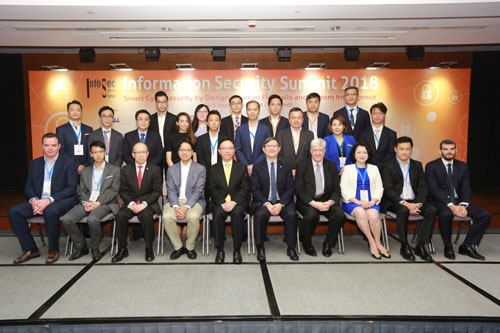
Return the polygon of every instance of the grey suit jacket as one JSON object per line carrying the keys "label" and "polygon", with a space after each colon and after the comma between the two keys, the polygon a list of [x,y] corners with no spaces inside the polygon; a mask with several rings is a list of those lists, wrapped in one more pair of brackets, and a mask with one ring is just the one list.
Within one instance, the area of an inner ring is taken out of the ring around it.
{"label": "grey suit jacket", "polygon": [[310,143],[314,138],[314,134],[312,131],[302,128],[300,134],[299,144],[297,154],[295,152],[291,126],[278,132],[277,137],[281,145],[281,150],[280,150],[278,158],[283,161],[292,166],[292,169],[296,169],[296,165],[302,161],[311,158],[310,151]]}
{"label": "grey suit jacket", "polygon": [[[109,158],[108,162],[111,164],[121,168],[123,160],[122,159],[122,150],[123,134],[113,129],[111,129],[110,145],[109,150]],[[90,151],[90,143],[97,141],[101,141],[105,143],[103,134],[102,127],[92,132],[89,137],[89,153]],[[89,155],[89,163],[92,164],[94,163],[93,159]]]}
{"label": "grey suit jacket", "polygon": [[[204,197],[204,192],[206,177],[206,170],[204,166],[193,161],[192,161],[190,167],[185,191],[187,199],[187,205],[192,207],[197,203],[205,210],[206,203]],[[181,162],[179,162],[168,168],[166,180],[167,186],[167,200],[170,206],[179,205],[179,196],[181,184]]]}
{"label": "grey suit jacket", "polygon": [[[114,214],[116,214],[120,207],[119,200],[120,176],[120,169],[116,166],[106,163],[103,171],[99,194],[97,201],[101,203],[101,205],[108,205]],[[89,201],[92,189],[93,164],[84,168],[82,171],[80,179],[80,184],[78,192],[80,202]]]}

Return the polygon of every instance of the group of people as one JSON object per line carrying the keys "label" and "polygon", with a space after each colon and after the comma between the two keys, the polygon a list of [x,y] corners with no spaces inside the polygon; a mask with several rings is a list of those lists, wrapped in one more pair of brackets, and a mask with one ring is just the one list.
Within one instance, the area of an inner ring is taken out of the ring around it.
{"label": "group of people", "polygon": [[[306,111],[294,106],[289,110],[288,118],[282,115],[283,100],[278,94],[268,97],[269,116],[259,120],[261,103],[251,100],[244,105],[247,116],[242,115],[243,99],[236,94],[229,99],[230,115],[222,118],[220,113],[203,104],[198,106],[193,117],[184,112],[174,115],[168,111],[168,96],[161,90],[155,96],[157,112],[152,115],[146,110],[138,110],[135,115],[137,128],[123,135],[113,129],[114,110],[106,105],[99,110],[101,128],[94,130],[81,122],[82,104],[76,100],[67,104],[69,122],[42,137],[43,156],[31,162],[25,190],[27,200],[10,208],[8,213],[10,222],[21,244],[22,254],[13,261],[19,264],[41,255],[28,226],[27,218],[43,214],[49,241],[47,264],[58,260],[61,222],[74,243],[75,249],[69,259],[74,260],[91,252],[93,259],[100,260],[101,221],[114,215],[119,248],[111,262],[119,262],[129,255],[127,246],[129,220],[136,215],[140,223],[133,230],[132,241],[144,237],[146,262],[153,261],[154,215],[161,214],[167,234],[174,248],[169,258],[176,259],[185,253],[189,259],[196,259],[195,245],[202,214],[212,213],[217,263],[223,263],[226,220],[230,215],[233,243],[233,263],[242,263],[240,249],[245,236],[246,213],[253,215],[257,260],[264,261],[267,224],[271,216],[280,216],[285,226],[286,253],[292,262],[299,260],[296,249],[300,215],[300,236],[306,255],[317,256],[312,240],[321,213],[328,219],[328,230],[322,246],[322,255],[331,256],[347,213],[354,217],[360,230],[367,239],[371,256],[376,259],[392,257],[381,241],[381,212],[391,211],[396,215],[402,258],[413,262],[416,255],[425,261],[432,261],[425,245],[430,241],[436,215],[444,245],[444,256],[455,259],[451,238],[453,218],[471,216],[473,222],[458,252],[476,259],[485,260],[476,249],[491,218],[490,213],[470,202],[470,187],[467,164],[455,159],[456,145],[451,139],[440,142],[441,157],[427,164],[425,174],[421,162],[411,159],[413,140],[407,136],[397,138],[396,132],[385,126],[386,106],[382,103],[374,104],[368,112],[358,106],[359,92],[357,87],[347,87],[344,92],[345,107],[335,111],[331,118],[320,111],[321,96],[311,92],[306,98]],[[407,241],[408,220],[411,215],[422,215],[417,244],[413,249]],[[86,216],[90,237],[90,252],[83,232],[77,225]],[[181,220],[187,222],[184,242],[183,232],[176,223]],[[166,201],[163,195],[164,180],[166,184]]]}

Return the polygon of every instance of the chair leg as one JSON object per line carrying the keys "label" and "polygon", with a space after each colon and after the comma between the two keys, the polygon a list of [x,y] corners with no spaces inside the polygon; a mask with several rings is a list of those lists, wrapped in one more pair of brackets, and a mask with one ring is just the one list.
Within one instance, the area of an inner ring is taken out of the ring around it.
{"label": "chair leg", "polygon": [[464,221],[460,221],[460,223],[459,227],[455,241],[455,244],[458,244],[459,238],[463,228]]}
{"label": "chair leg", "polygon": [[251,253],[252,233],[251,235],[251,221],[249,216],[247,213],[247,250],[249,256]]}
{"label": "chair leg", "polygon": [[435,253],[435,249],[434,244],[432,238],[431,239],[429,243],[429,250],[431,254],[434,254]]}
{"label": "chair leg", "polygon": [[207,216],[207,222],[206,220],[207,227],[206,250],[206,255],[208,256],[210,252],[210,248],[211,232],[211,228],[210,221]]}
{"label": "chair leg", "polygon": [[156,254],[158,257],[160,253],[161,237],[161,230],[162,226],[161,215],[159,218],[158,225],[158,229],[157,246],[157,250]]}
{"label": "chair leg", "polygon": [[112,234],[111,241],[111,248],[110,255],[112,256],[114,255],[115,245],[116,226],[116,220],[113,220]]}
{"label": "chair leg", "polygon": [[44,238],[41,226],[41,224],[37,224],[39,231],[39,232],[43,246],[46,247],[46,243]]}
{"label": "chair leg", "polygon": [[343,228],[341,228],[339,232],[339,240],[338,238],[339,246],[339,254],[340,254],[344,255],[345,253],[344,241]]}
{"label": "chair leg", "polygon": [[384,244],[383,244],[387,251],[390,251],[388,237],[386,224],[386,220],[385,219],[381,219],[382,229],[382,240]]}
{"label": "chair leg", "polygon": [[251,234],[252,252],[254,254],[256,253],[255,248],[255,243],[254,226],[254,218],[255,217],[251,216],[249,217],[249,221],[251,221],[251,225],[250,230]]}
{"label": "chair leg", "polygon": [[202,229],[203,227],[202,236],[202,255],[206,255],[206,249],[205,245],[206,237],[206,215],[203,215],[202,220]]}
{"label": "chair leg", "polygon": [[301,252],[300,237],[299,232],[299,228],[297,228],[297,252],[300,256]]}
{"label": "chair leg", "polygon": [[66,237],[66,242],[64,254],[64,257],[66,257],[68,253],[69,243],[70,245],[71,240],[68,234]]}

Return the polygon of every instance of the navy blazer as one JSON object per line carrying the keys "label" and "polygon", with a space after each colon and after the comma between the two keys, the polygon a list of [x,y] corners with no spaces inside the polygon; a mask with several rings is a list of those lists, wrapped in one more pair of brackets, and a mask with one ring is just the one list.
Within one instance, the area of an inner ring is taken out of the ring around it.
{"label": "navy blazer", "polygon": [[79,144],[73,128],[69,122],[56,128],[56,133],[58,136],[61,144],[60,153],[64,154],[68,156],[74,157],[77,166],[82,165],[86,166],[90,165],[89,158],[89,152],[88,145],[90,133],[93,131],[92,127],[86,125],[81,122],[81,131],[80,144],[83,145],[83,149],[84,155],[78,156],[74,156],[74,145]]}
{"label": "navy blazer", "polygon": [[[317,120],[316,119],[317,125],[317,137],[319,138],[323,138],[329,135],[330,134],[329,127],[329,116],[325,114],[318,111],[319,113]],[[303,123],[302,128],[311,130],[312,131],[313,130],[309,128],[309,120],[307,116],[307,111],[303,113],[304,118],[304,122]]]}
{"label": "navy blazer", "polygon": [[280,119],[276,128],[276,132],[275,133],[270,118],[270,116],[269,116],[259,120],[259,124],[263,124],[268,126],[269,127],[270,127],[273,132],[273,136],[276,137],[277,133],[281,130],[289,127],[289,121],[286,117],[280,116]]}
{"label": "navy blazer", "polygon": [[[231,115],[230,115],[223,118],[222,117],[220,128],[220,132],[225,135],[225,136],[234,140],[235,138],[235,134],[233,121]],[[241,116],[240,122],[240,126],[245,123],[248,122],[248,118],[240,113],[240,118]]]}
{"label": "navy blazer", "polygon": [[[324,138],[326,145],[326,152],[324,158],[335,163],[337,166],[339,174],[341,170],[340,166],[340,162],[338,148],[336,141],[333,134]],[[355,138],[350,135],[344,135],[344,140],[342,146],[344,147],[346,154],[346,161],[345,165],[353,164],[350,158],[350,155],[352,148],[356,142]]]}
{"label": "navy blazer", "polygon": [[[268,201],[270,188],[270,177],[266,158],[264,161],[254,165],[250,179],[250,188],[253,195],[253,200],[252,205],[255,209],[256,206],[261,206]],[[277,178],[277,189],[280,200],[278,201],[285,206],[293,203],[294,187],[294,183],[291,166],[281,160],[277,160],[276,176]]]}
{"label": "navy blazer", "polygon": [[396,154],[394,149],[396,145],[397,135],[395,131],[391,129],[384,125],[380,137],[380,141],[376,150],[375,139],[373,129],[370,124],[370,127],[362,133],[358,141],[366,143],[370,148],[373,154],[371,159],[370,159],[369,163],[374,164],[381,169],[386,162],[395,158]]}
{"label": "navy blazer", "polygon": [[359,142],[360,135],[367,129],[371,128],[371,119],[368,111],[364,110],[365,109],[360,108],[356,117],[356,122],[353,131],[349,116],[347,112],[346,107],[344,107],[334,112],[334,116],[341,116],[345,118],[346,124],[347,133],[345,134],[352,135]]}
{"label": "navy blazer", "polygon": [[[428,190],[428,197],[429,201],[439,203],[446,205],[453,202],[450,196],[451,189],[449,187],[447,170],[440,157],[435,160],[428,163],[425,171]],[[458,197],[455,201],[455,205],[463,202],[470,203],[470,195],[471,193],[468,167],[466,163],[454,159],[452,165],[453,173],[454,187]]]}
{"label": "navy blazer", "polygon": [[252,152],[251,145],[249,127],[249,123],[247,122],[239,127],[236,133],[235,146],[236,156],[240,162],[246,165],[252,165],[260,162],[265,160],[265,155],[262,149],[263,144],[266,139],[273,136],[272,131],[270,127],[266,125],[260,124],[257,126],[257,130],[255,134],[254,145],[253,151]]}
{"label": "navy blazer", "polygon": [[[147,132],[145,145],[147,145],[149,152],[147,162],[155,165],[160,166],[164,155],[164,151],[162,147],[161,138],[160,134],[152,130],[148,130]],[[125,134],[122,145],[122,155],[123,161],[127,164],[131,164],[136,163],[132,156],[133,147],[136,143],[140,142],[138,130],[136,129]]]}

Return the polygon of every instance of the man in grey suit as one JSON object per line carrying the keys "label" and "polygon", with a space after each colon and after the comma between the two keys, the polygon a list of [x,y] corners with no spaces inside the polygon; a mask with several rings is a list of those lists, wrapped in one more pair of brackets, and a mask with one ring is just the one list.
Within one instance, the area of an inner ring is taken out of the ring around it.
{"label": "man in grey suit", "polygon": [[96,141],[90,144],[90,154],[95,164],[85,167],[82,171],[80,179],[80,186],[78,192],[80,203],[74,207],[61,218],[64,228],[71,238],[75,245],[75,250],[68,260],[75,260],[89,253],[84,236],[76,224],[83,218],[88,217],[88,222],[91,241],[91,249],[93,260],[99,260],[102,256],[99,250],[101,228],[100,227],[100,222],[102,218],[111,213],[116,214],[119,209],[119,202],[118,195],[120,183],[120,170],[118,167],[105,162],[106,145],[101,141]]}
{"label": "man in grey suit", "polygon": [[[195,244],[200,228],[200,218],[205,208],[204,190],[206,177],[206,170],[202,165],[192,161],[194,147],[192,143],[186,140],[182,140],[178,152],[180,158],[179,162],[168,168],[166,181],[167,185],[167,204],[164,206],[162,215],[165,225],[165,229],[173,245],[174,250],[169,258],[174,259],[179,258],[182,254],[186,253],[189,259],[195,259],[197,255],[195,251]],[[187,219],[187,235],[186,246],[184,248],[177,225],[177,220]]]}
{"label": "man in grey suit", "polygon": [[298,107],[293,107],[289,112],[289,119],[290,127],[284,129],[278,132],[277,138],[281,144],[281,149],[278,158],[291,166],[293,175],[295,178],[296,169],[296,165],[305,160],[311,160],[310,149],[310,142],[314,139],[314,135],[312,131],[302,128],[304,118],[302,110]]}
{"label": "man in grey suit", "polygon": [[[101,122],[101,127],[90,133],[89,140],[89,152],[90,150],[90,145],[96,141],[102,141],[105,145],[105,161],[120,168],[122,165],[122,150],[123,134],[113,129],[112,128],[114,117],[114,110],[108,106],[104,106],[98,111]],[[94,162],[91,155],[89,158],[90,165]]]}

